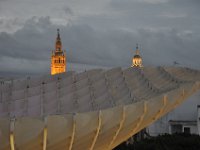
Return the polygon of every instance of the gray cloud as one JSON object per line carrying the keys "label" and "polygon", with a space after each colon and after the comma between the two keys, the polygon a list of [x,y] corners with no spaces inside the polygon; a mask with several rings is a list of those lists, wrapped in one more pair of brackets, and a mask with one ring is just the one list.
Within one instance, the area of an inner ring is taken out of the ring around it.
{"label": "gray cloud", "polygon": [[156,4],[143,2],[139,1],[129,0],[122,1],[118,0],[112,0],[110,4],[110,8],[111,7],[113,11],[118,12],[118,13],[121,17],[119,18],[121,23],[120,26],[125,26],[129,28],[145,27],[152,28],[159,28],[163,27],[168,28],[176,28],[185,30],[188,29],[195,30],[199,29],[199,22],[200,22],[198,13],[199,14],[200,13],[199,4],[200,3],[195,0],[190,1],[188,0],[171,0],[167,1],[164,3],[158,3]]}
{"label": "gray cloud", "polygon": [[71,16],[75,14],[74,13],[70,7],[66,6],[63,8],[63,9],[66,14],[67,15]]}
{"label": "gray cloud", "polygon": [[[62,2],[60,6],[61,9],[52,13],[51,17],[42,16],[37,14],[31,18],[25,15],[29,19],[24,21],[23,18],[10,16],[11,19],[1,19],[4,17],[0,15],[0,45],[0,72],[16,72],[45,73],[49,72],[51,51],[53,50],[56,36],[56,29],[60,27],[63,46],[67,53],[68,69],[84,70],[85,68],[102,67],[112,67],[119,66],[126,67],[130,66],[136,43],[141,43],[141,54],[143,58],[145,66],[152,65],[172,65],[174,60],[185,66],[200,68],[199,56],[200,40],[200,21],[198,16],[199,10],[199,2],[195,0],[187,1],[189,0],[153,0],[149,1],[127,0],[123,1],[115,0],[107,1],[102,1],[99,10],[96,3],[91,3],[89,10],[89,6],[78,1],[69,1],[68,6]],[[11,29],[18,25],[15,32],[9,32],[9,28],[3,28],[1,24],[12,24]],[[56,10],[59,6],[50,5],[51,10]],[[67,20],[66,23],[60,24],[61,20]],[[44,8],[44,13],[48,10]],[[12,20],[17,18],[17,22]],[[19,14],[23,12],[20,9]],[[83,4],[83,9],[80,9]],[[42,8],[43,3],[40,4]],[[29,11],[31,12],[31,7]]]}
{"label": "gray cloud", "polygon": [[[44,68],[49,68],[50,64],[50,58],[51,52],[54,48],[56,33],[56,28],[59,27],[61,30],[61,35],[63,43],[63,48],[66,49],[67,55],[67,59],[69,63],[82,64],[101,66],[118,66],[127,67],[131,65],[131,60],[134,53],[134,48],[137,42],[142,43],[142,48],[141,53],[144,59],[145,65],[158,65],[173,64],[173,61],[177,61],[185,65],[191,65],[196,67],[200,67],[197,63],[199,60],[199,55],[200,53],[198,49],[200,47],[199,40],[192,36],[192,35],[184,34],[175,29],[153,31],[146,29],[140,29],[135,32],[131,32],[117,29],[109,30],[109,32],[95,29],[88,25],[80,24],[81,25],[72,24],[64,26],[58,26],[52,24],[49,17],[41,17],[36,22],[35,18],[28,20],[24,27],[13,34],[9,34],[4,32],[0,34],[0,47],[1,59],[4,62],[1,62],[2,68],[7,62],[5,58],[9,58],[9,63],[13,59],[15,63],[11,69],[17,68],[26,62],[26,65],[21,66],[28,70],[33,66],[37,66],[32,70],[36,71],[39,62],[42,67],[38,68],[37,72],[42,72]],[[7,71],[10,69],[6,66]]]}

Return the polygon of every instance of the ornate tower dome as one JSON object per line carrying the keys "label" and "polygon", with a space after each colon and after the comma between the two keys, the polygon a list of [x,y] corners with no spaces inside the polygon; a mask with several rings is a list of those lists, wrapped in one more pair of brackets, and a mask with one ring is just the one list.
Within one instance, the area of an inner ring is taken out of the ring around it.
{"label": "ornate tower dome", "polygon": [[130,67],[142,67],[142,58],[139,54],[139,48],[137,43],[136,50],[136,51],[134,56],[132,60],[132,66]]}
{"label": "ornate tower dome", "polygon": [[62,49],[62,43],[61,41],[59,29],[57,29],[57,36],[55,44],[55,49],[56,50],[52,51],[51,62],[51,75],[52,75],[65,72],[66,70],[66,54]]}

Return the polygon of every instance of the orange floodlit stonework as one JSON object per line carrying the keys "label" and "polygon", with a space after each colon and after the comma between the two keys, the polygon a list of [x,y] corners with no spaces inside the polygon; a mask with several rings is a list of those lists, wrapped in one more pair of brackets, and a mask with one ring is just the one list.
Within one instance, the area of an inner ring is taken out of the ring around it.
{"label": "orange floodlit stonework", "polygon": [[60,36],[59,29],[57,31],[57,37],[55,45],[55,49],[56,50],[52,51],[51,62],[51,75],[53,75],[65,72],[66,70],[66,54],[62,49],[62,44]]}

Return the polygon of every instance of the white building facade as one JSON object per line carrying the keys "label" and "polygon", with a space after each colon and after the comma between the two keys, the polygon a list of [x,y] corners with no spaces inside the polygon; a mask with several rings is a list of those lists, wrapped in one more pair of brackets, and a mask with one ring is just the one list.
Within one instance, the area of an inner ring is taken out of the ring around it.
{"label": "white building facade", "polygon": [[163,134],[168,133],[166,134],[180,133],[184,133],[199,134],[200,136],[200,92],[198,92],[187,100],[181,105],[179,106],[174,110],[170,112],[166,115],[158,120],[147,128],[147,132],[152,136],[162,135]]}

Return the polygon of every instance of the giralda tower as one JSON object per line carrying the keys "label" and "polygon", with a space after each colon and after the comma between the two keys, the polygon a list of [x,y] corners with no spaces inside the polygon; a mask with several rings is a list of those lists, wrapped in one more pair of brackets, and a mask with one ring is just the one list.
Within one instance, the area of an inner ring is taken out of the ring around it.
{"label": "giralda tower", "polygon": [[57,29],[57,36],[55,46],[55,50],[52,51],[51,62],[51,75],[53,75],[65,72],[66,70],[66,53],[63,49],[62,51],[62,44],[60,36],[59,29]]}

